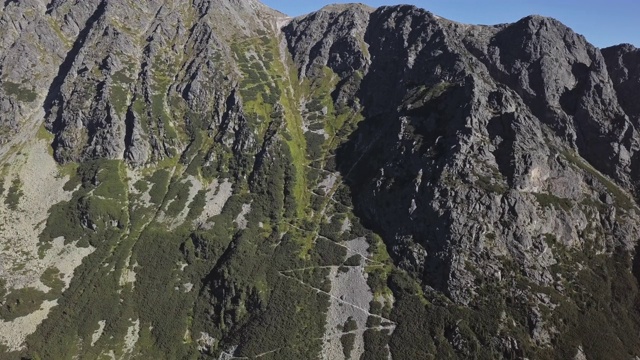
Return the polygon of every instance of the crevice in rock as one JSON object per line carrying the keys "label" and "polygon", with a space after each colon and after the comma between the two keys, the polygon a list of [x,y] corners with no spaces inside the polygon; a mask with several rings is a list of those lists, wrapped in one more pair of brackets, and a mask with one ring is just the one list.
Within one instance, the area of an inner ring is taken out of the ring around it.
{"label": "crevice in rock", "polygon": [[500,173],[505,176],[510,184],[513,184],[513,179],[515,171],[513,155],[515,138],[515,133],[511,124],[515,121],[515,117],[514,113],[507,113],[495,117],[489,121],[487,128],[491,141],[495,143],[496,149],[493,153]]}
{"label": "crevice in rock", "polygon": [[580,63],[576,63],[572,65],[572,72],[577,82],[577,83],[573,89],[568,89],[561,95],[560,99],[560,103],[563,111],[569,115],[572,115],[576,113],[578,105],[578,102],[583,94],[585,87],[585,80],[588,76],[589,70],[588,65]]}
{"label": "crevice in rock", "polygon": [[130,150],[133,145],[133,131],[135,124],[135,115],[130,105],[126,112],[125,119],[125,139],[124,137],[125,145],[125,150],[124,157],[125,159],[129,158]]}
{"label": "crevice in rock", "polygon": [[223,114],[218,130],[213,139],[217,142],[221,142],[224,136],[227,132],[232,120],[234,113],[239,113],[238,104],[238,97],[237,90],[233,89],[227,98],[225,109],[226,110]]}
{"label": "crevice in rock", "polygon": [[[57,4],[56,3],[60,1],[58,0],[51,0],[46,6],[46,10],[45,14],[48,15],[50,15],[57,6],[56,6]],[[18,0],[8,0],[4,3],[14,1],[15,1],[17,4]]]}

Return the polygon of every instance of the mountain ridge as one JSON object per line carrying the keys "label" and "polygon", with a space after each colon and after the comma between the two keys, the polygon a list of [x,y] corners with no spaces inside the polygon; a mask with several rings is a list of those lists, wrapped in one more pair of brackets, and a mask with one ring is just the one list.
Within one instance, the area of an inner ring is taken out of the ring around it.
{"label": "mountain ridge", "polygon": [[532,15],[510,24],[480,26],[457,23],[413,6],[370,8],[362,4],[332,6],[292,19],[255,1],[197,0],[187,4],[169,0],[141,3],[30,1],[1,4],[0,139],[1,178],[0,279],[0,350],[5,358],[146,358],[224,359],[236,357],[285,359],[526,358],[632,358],[640,355],[637,270],[639,110],[634,100],[640,73],[638,49],[627,45],[598,49],[557,20]]}

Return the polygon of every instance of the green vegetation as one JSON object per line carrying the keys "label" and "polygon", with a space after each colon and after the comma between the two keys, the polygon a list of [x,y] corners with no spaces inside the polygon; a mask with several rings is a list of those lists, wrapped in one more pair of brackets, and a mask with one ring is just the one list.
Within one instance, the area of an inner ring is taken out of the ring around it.
{"label": "green vegetation", "polygon": [[194,219],[201,214],[205,207],[206,203],[206,190],[200,190],[194,197],[192,201],[189,205],[189,210],[187,218]]}
{"label": "green vegetation", "polygon": [[322,145],[324,144],[325,140],[324,135],[316,133],[310,131],[305,133],[305,140],[307,144],[307,150],[308,158],[313,159],[317,159],[322,157],[323,153]]}
{"label": "green vegetation", "polygon": [[[336,134],[359,117],[343,107],[335,111],[330,94],[338,80],[334,75],[322,88],[325,95],[315,115],[319,121],[326,106],[330,140],[324,142],[324,136],[304,135],[299,105],[302,99],[319,90],[320,84],[300,83],[281,62],[278,39],[266,35],[256,38],[238,38],[233,49],[244,77],[240,89],[244,114],[232,140],[210,120],[219,114],[197,113],[169,87],[183,67],[181,56],[162,49],[152,61],[149,83],[153,87],[148,99],[134,98],[131,107],[147,136],[158,138],[162,151],[151,156],[158,163],[141,171],[142,178],[129,185],[123,161],[94,160],[66,170],[72,176],[64,189],[75,190],[70,200],[54,205],[40,237],[43,254],[53,239],[63,235],[66,242],[96,248],[77,269],[68,289],[60,294],[63,285],[58,271],[49,268],[41,279],[59,299],[46,320],[27,341],[28,355],[34,358],[97,358],[113,350],[116,357],[123,357],[123,341],[134,321],[140,320],[140,337],[132,355],[160,359],[199,358],[197,339],[203,331],[215,339],[210,356],[216,359],[222,350],[241,343],[237,354],[250,357],[266,353],[277,359],[310,359],[319,356],[329,296],[316,290],[331,291],[327,265],[340,266],[347,259],[340,228],[346,218],[352,216],[348,207],[331,202],[328,196],[314,195],[314,212],[310,211],[312,193],[323,176],[312,177],[312,172],[320,173],[325,164],[334,169],[331,154],[345,136]],[[220,213],[195,230],[192,225],[205,206],[206,191],[199,191],[191,202],[185,223],[170,230],[159,214],[172,218],[185,210],[191,186],[187,174],[205,183],[215,178],[231,178],[235,191]],[[127,72],[115,73],[109,101],[119,115],[127,111],[132,80]],[[252,204],[245,229],[240,229],[234,221],[244,204]],[[108,324],[96,346],[88,346],[100,320]],[[140,201],[146,191],[151,200],[148,205]],[[316,239],[319,230],[333,239]],[[330,223],[325,221],[326,215],[339,211]],[[244,150],[230,149],[228,139]],[[326,131],[320,120],[313,128]],[[174,151],[189,144],[181,155]],[[362,261],[360,256],[346,261]],[[129,194],[131,184],[136,190]]]}
{"label": "green vegetation", "polygon": [[444,81],[439,83],[438,83],[431,87],[427,89],[423,96],[425,102],[436,98],[440,96],[446,92],[449,88],[453,86],[453,84],[449,82]]}
{"label": "green vegetation", "polygon": [[110,199],[119,200],[124,200],[126,196],[126,187],[123,187],[123,182],[122,180],[125,176],[124,164],[119,161],[99,161],[88,164],[80,169],[79,174],[84,180],[88,180],[91,176],[91,181],[95,186],[94,195]]}
{"label": "green vegetation", "polygon": [[[590,358],[629,357],[637,329],[637,284],[630,273],[631,259],[625,254],[611,259],[587,246],[579,251],[564,248],[548,233],[544,238],[558,260],[551,273],[566,292],[527,281],[523,270],[510,259],[503,259],[500,282],[479,270],[470,269],[476,281],[469,307],[453,303],[442,292],[426,286],[422,278],[395,268],[382,238],[364,226],[353,210],[354,195],[341,181],[324,192],[318,185],[337,166],[336,151],[363,118],[350,104],[337,104],[333,96],[337,83],[362,81],[361,72],[343,80],[326,67],[316,80],[298,79],[281,64],[277,39],[264,35],[253,38],[236,37],[232,50],[242,75],[240,90],[243,112],[234,126],[233,138],[217,123],[221,114],[197,113],[170,86],[176,74],[183,75],[182,55],[168,54],[164,48],[155,60],[150,82],[153,88],[148,100],[136,99],[132,105],[148,135],[156,136],[165,154],[155,154],[157,163],[142,170],[131,194],[123,161],[91,160],[77,166],[65,188],[74,191],[72,198],[53,207],[41,236],[41,251],[57,237],[96,249],[79,267],[67,291],[56,268],[47,269],[40,280],[52,290],[47,294],[31,289],[7,291],[1,283],[2,318],[16,318],[36,309],[47,299],[57,297],[59,304],[27,342],[28,356],[46,359],[97,358],[113,350],[115,358],[125,357],[123,343],[134,322],[140,321],[140,337],[131,355],[143,358],[174,359],[218,358],[221,352],[240,344],[235,355],[248,358],[311,359],[319,357],[329,301],[331,268],[350,272],[350,267],[364,266],[374,296],[370,312],[385,317],[369,316],[364,330],[350,317],[342,326],[341,344],[346,358],[352,354],[357,332],[364,331],[365,345],[363,359],[387,359],[389,351],[395,359],[498,358],[573,358],[576,347],[582,345]],[[196,192],[183,225],[170,222],[185,210],[192,186],[191,176],[205,184],[214,179],[230,178],[234,191],[220,213],[193,227],[206,205],[206,190]],[[542,305],[540,311],[559,332],[551,335],[553,344],[568,350],[556,354],[532,341],[530,315],[538,302],[527,294],[546,294],[557,307],[554,311]],[[114,74],[111,100],[118,111],[126,110],[131,79],[124,72]],[[506,194],[508,184],[495,168],[478,178],[474,185],[491,193]],[[440,83],[415,89],[413,105],[443,96],[452,84]],[[570,211],[575,202],[547,194],[534,194],[541,206]],[[347,256],[346,240],[365,237],[372,257]],[[204,332],[215,340],[206,354],[199,353],[197,340]],[[105,333],[94,346],[89,346],[99,321],[106,321]],[[243,229],[234,221],[246,204],[252,205]],[[519,351],[507,353],[502,342],[508,335]],[[150,204],[141,203],[141,194],[149,192]],[[496,233],[485,233],[486,240],[496,240]],[[394,332],[385,329],[391,321],[397,326]],[[312,132],[303,133],[303,121]],[[342,231],[347,219],[351,229]]]}
{"label": "green vegetation", "polygon": [[32,288],[22,288],[13,290],[6,295],[0,308],[0,319],[7,321],[11,321],[17,318],[28,315],[40,309],[42,303],[46,300],[53,300],[54,298],[39,290]]}
{"label": "green vegetation", "polygon": [[0,278],[0,299],[2,299],[6,296],[7,292],[6,285],[6,280]]}
{"label": "green vegetation", "polygon": [[143,193],[149,190],[149,183],[143,180],[138,180],[134,185],[134,187],[138,192]]}
{"label": "green vegetation", "polygon": [[[127,74],[127,70],[123,69],[113,74],[112,78],[113,82],[110,88],[110,96],[109,98],[115,109],[118,114],[124,116],[129,105],[130,89],[131,84],[136,80],[130,78]],[[129,70],[133,70],[133,65],[129,63]]]}
{"label": "green vegetation", "polygon": [[156,205],[161,205],[168,188],[170,178],[171,174],[168,170],[157,170],[149,180],[152,184],[151,190],[149,192],[150,198],[152,203]]}
{"label": "green vegetation", "polygon": [[[36,132],[36,137],[41,140],[45,140],[48,143],[52,143],[54,139],[54,135],[46,129],[45,125],[43,123],[38,129],[37,134]],[[49,147],[48,150],[49,150],[51,155],[53,154],[53,149]]]}
{"label": "green vegetation", "polygon": [[8,81],[5,80],[2,84],[3,88],[7,94],[13,96],[18,100],[22,102],[34,102],[37,98],[37,93],[30,89],[23,87],[23,84],[19,84]]}
{"label": "green vegetation", "polygon": [[329,277],[329,268],[314,267],[302,270],[293,270],[286,273],[286,275],[299,279],[302,282],[313,288],[323,290],[321,291],[329,292],[331,288]]}
{"label": "green vegetation", "polygon": [[409,90],[403,102],[405,107],[411,104],[411,108],[419,108],[423,106],[427,103],[439,97],[444,94],[447,90],[454,86],[451,82],[441,82],[430,86],[426,85],[422,85]]}
{"label": "green vegetation", "polygon": [[[135,319],[140,319],[143,329],[153,323],[155,330],[148,335],[141,331],[140,346],[154,349],[148,353],[170,358],[182,357],[191,350],[185,347],[181,340],[185,330],[189,305],[196,295],[174,290],[182,285],[174,275],[179,271],[175,265],[181,258],[178,248],[188,233],[183,230],[168,233],[156,224],[144,228],[149,219],[144,208],[130,212],[125,174],[122,162],[99,160],[81,164],[75,176],[80,186],[70,201],[54,205],[41,238],[43,244],[58,236],[65,236],[66,242],[80,240],[79,244],[90,244],[96,248],[95,252],[85,259],[77,270],[69,288],[59,300],[59,306],[54,308],[36,334],[28,338],[29,348],[33,350],[32,355],[44,358],[67,358],[78,355],[84,358],[97,358],[103,349],[115,349],[116,356],[122,356],[124,337]],[[81,341],[86,344],[90,342],[97,323],[103,320],[107,323],[106,333],[95,347],[76,347],[77,341],[74,334],[82,334]],[[56,293],[61,289],[59,276],[55,269],[48,269],[41,280]],[[120,283],[120,276],[132,264],[137,264],[135,270],[137,274],[135,286]],[[173,314],[184,320],[175,322],[175,318],[165,314]],[[163,296],[158,296],[158,289],[163,289]],[[164,194],[159,194],[160,202],[165,198]],[[69,331],[60,332],[61,327]]]}
{"label": "green vegetation", "polygon": [[573,206],[573,202],[569,199],[563,198],[558,197],[552,194],[544,193],[534,193],[535,198],[540,205],[545,208],[555,208],[559,210],[561,209],[567,211],[571,210]]}
{"label": "green vegetation", "polygon": [[[320,226],[319,230],[319,234],[329,239],[337,242],[343,239],[342,235],[341,230],[345,216],[341,214],[339,214],[332,217],[331,222],[323,222]],[[323,197],[317,197],[322,200],[322,202],[319,207],[321,208],[325,206],[324,200],[325,201],[327,200]]]}
{"label": "green vegetation", "polygon": [[47,268],[41,276],[40,280],[43,284],[51,289],[50,294],[57,296],[61,295],[63,289],[65,285],[61,278],[61,274],[59,270],[55,268]]}
{"label": "green vegetation", "polygon": [[22,186],[22,181],[18,178],[14,178],[8,191],[8,193],[4,201],[8,208],[15,211],[17,208],[20,200],[23,195]]}
{"label": "green vegetation", "polygon": [[[567,288],[565,292],[568,296],[564,298],[553,289],[540,289],[548,294],[560,305],[549,318],[561,333],[554,341],[558,358],[563,358],[570,355],[572,350],[582,345],[587,358],[626,357],[631,348],[638,352],[637,340],[632,334],[639,331],[640,312],[636,306],[640,297],[637,280],[632,273],[633,262],[629,253],[619,250],[612,255],[596,255],[595,250],[579,251],[568,251],[555,243],[553,247],[559,259],[554,272],[564,277]],[[591,266],[579,268],[579,264],[587,261]]]}
{"label": "green vegetation", "polygon": [[358,330],[357,323],[352,317],[349,317],[343,326],[342,331],[346,333],[351,332]]}
{"label": "green vegetation", "polygon": [[614,198],[616,206],[621,209],[628,210],[634,206],[634,203],[628,194],[627,194],[616,184],[583,160],[577,155],[572,152],[566,150],[561,153],[565,158],[577,167],[585,171],[599,181],[608,191]]}
{"label": "green vegetation", "polygon": [[117,113],[122,116],[125,114],[128,107],[129,93],[128,89],[122,86],[117,85],[113,85],[110,89],[111,93],[110,99]]}
{"label": "green vegetation", "polygon": [[481,188],[486,191],[491,192],[498,194],[504,194],[509,189],[504,185],[502,183],[501,178],[492,178],[488,176],[478,175],[478,180],[474,183]]}
{"label": "green vegetation", "polygon": [[321,266],[334,266],[343,264],[345,258],[347,254],[346,248],[338,245],[332,241],[319,238],[310,253],[311,260]]}
{"label": "green vegetation", "polygon": [[345,359],[351,359],[351,353],[354,347],[356,336],[354,333],[349,333],[341,336],[340,340],[343,348],[343,352]]}
{"label": "green vegetation", "polygon": [[87,162],[79,166],[72,182],[82,184],[79,190],[74,193],[70,201],[57,204],[52,207],[44,230],[40,236],[41,242],[45,243],[63,235],[66,243],[81,240],[80,245],[85,246],[90,244],[96,247],[104,238],[105,234],[113,234],[118,233],[129,224],[128,213],[125,208],[126,194],[127,185],[123,182],[124,176],[124,169],[121,161],[111,160],[97,160]]}
{"label": "green vegetation", "polygon": [[[235,42],[232,47],[244,76],[241,88],[245,111],[250,114],[251,125],[256,128],[259,135],[268,134],[274,122],[284,121],[285,130],[282,135],[287,145],[291,159],[290,164],[293,171],[286,170],[292,190],[287,198],[295,200],[286,205],[289,210],[294,205],[298,218],[304,219],[306,206],[311,196],[309,189],[313,184],[307,182],[308,165],[309,161],[322,158],[339,143],[335,139],[335,134],[347,121],[355,116],[347,111],[327,117],[328,123],[332,128],[329,132],[331,140],[325,143],[323,135],[308,132],[303,134],[302,118],[299,113],[297,102],[308,95],[319,100],[306,107],[313,107],[317,118],[324,107],[330,114],[334,109],[330,93],[337,83],[338,79],[334,74],[329,74],[326,81],[313,83],[306,80],[299,84],[296,73],[288,73],[281,62],[268,60],[277,58],[279,50],[276,39],[267,36]],[[321,126],[315,129],[319,130],[324,127]],[[295,67],[289,64],[291,69]]]}
{"label": "green vegetation", "polygon": [[368,329],[363,333],[365,347],[363,356],[360,358],[363,360],[385,360],[389,358],[389,352],[386,347],[389,342],[390,338],[388,331],[380,331],[372,329]]}
{"label": "green vegetation", "polygon": [[[367,317],[366,327],[369,328],[371,328],[380,327],[382,323],[382,319],[379,317],[370,315],[370,316]],[[373,303],[378,304],[380,304],[374,301],[373,301],[372,300]]]}
{"label": "green vegetation", "polygon": [[167,207],[165,214],[169,217],[174,217],[179,215],[182,210],[186,208],[187,201],[189,200],[189,189],[193,184],[190,182],[173,182],[167,193],[165,197],[169,204]]}
{"label": "green vegetation", "polygon": [[344,263],[345,266],[359,266],[361,263],[363,259],[361,255],[357,254],[348,258]]}

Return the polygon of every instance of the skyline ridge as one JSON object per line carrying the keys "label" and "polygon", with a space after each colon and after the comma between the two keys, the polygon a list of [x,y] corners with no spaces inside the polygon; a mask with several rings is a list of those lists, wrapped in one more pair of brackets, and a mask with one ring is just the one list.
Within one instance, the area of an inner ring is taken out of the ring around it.
{"label": "skyline ridge", "polygon": [[494,25],[515,22],[530,15],[538,15],[556,19],[580,34],[586,37],[589,42],[595,46],[601,48],[625,44],[630,44],[636,47],[640,46],[640,36],[633,14],[640,13],[640,3],[623,0],[615,0],[607,3],[593,0],[589,0],[581,2],[570,0],[560,3],[549,0],[517,2],[504,0],[486,0],[479,7],[474,0],[434,1],[423,0],[391,1],[378,0],[352,1],[313,0],[300,3],[292,3],[279,0],[261,0],[264,4],[293,17],[304,15],[318,10],[327,5],[334,4],[361,3],[375,8],[387,5],[399,5],[403,4],[414,5],[447,19],[461,23],[479,25]]}

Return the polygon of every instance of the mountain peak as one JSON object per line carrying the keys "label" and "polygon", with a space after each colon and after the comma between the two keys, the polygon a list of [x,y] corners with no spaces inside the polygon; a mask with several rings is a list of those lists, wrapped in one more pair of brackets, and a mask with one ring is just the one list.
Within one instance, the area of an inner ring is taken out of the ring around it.
{"label": "mountain peak", "polygon": [[365,4],[361,3],[346,3],[344,4],[333,4],[327,5],[323,7],[317,11],[336,12],[340,12],[358,9],[359,10],[363,10],[369,12],[375,11],[375,8]]}
{"label": "mountain peak", "polygon": [[330,5],[308,15],[289,18],[255,0],[127,1],[30,0],[5,2],[0,21],[0,359],[120,358],[217,359],[503,359],[624,359],[640,356],[639,267],[640,199],[640,51],[628,44],[600,50],[556,20],[532,15],[510,24],[487,26],[454,23],[411,5],[371,8],[362,4]]}

